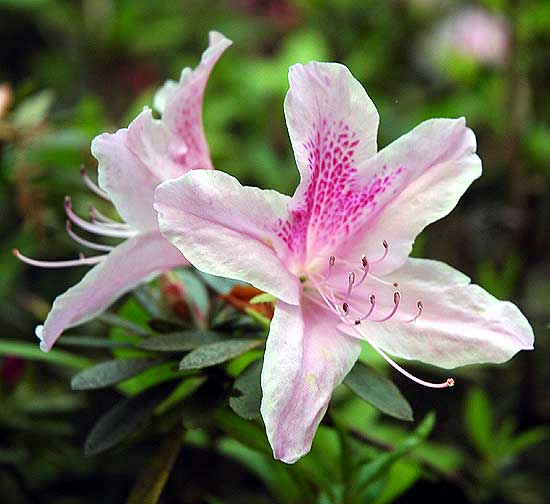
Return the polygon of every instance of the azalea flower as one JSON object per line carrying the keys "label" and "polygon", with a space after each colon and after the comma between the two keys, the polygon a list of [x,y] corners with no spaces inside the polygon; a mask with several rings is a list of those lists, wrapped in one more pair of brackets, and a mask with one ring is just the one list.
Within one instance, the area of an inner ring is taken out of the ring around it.
{"label": "azalea flower", "polygon": [[[36,327],[36,335],[41,341],[41,350],[48,351],[65,329],[89,320],[107,308],[112,302],[139,284],[162,272],[188,264],[179,251],[163,238],[159,231],[156,213],[153,206],[155,188],[162,182],[179,176],[193,169],[213,169],[203,129],[201,111],[204,92],[212,67],[231,42],[219,33],[211,32],[209,45],[196,69],[184,68],[179,82],[169,81],[155,95],[155,106],[163,116],[156,120],[147,106],[128,127],[111,134],[101,134],[92,141],[91,152],[98,161],[99,187],[83,172],[84,181],[93,192],[111,202],[125,222],[114,221],[92,208],[90,222],[73,212],[70,197],[65,200],[68,233],[78,244],[107,253],[71,261],[48,262],[29,259],[16,250],[15,255],[28,264],[43,267],[64,267],[86,265],[95,265],[81,281],[56,298],[44,324]],[[73,229],[73,225],[95,235],[119,238],[125,240],[115,247],[93,242],[80,237]]]}
{"label": "azalea flower", "polygon": [[403,369],[390,356],[421,361],[446,368],[485,362],[504,362],[520,350],[533,348],[533,331],[516,305],[497,300],[463,274],[438,261],[408,258],[415,238],[425,226],[449,213],[470,184],[481,174],[481,162],[476,153],[476,138],[463,119],[435,119],[424,122],[378,153],[376,141],[379,118],[377,110],[361,85],[342,64],[316,62],[290,67],[290,88],[285,101],[285,115],[301,181],[292,198],[273,191],[243,186],[234,178],[220,171],[198,171],[159,185],[155,197],[161,231],[200,271],[244,281],[278,298],[267,342],[261,379],[263,393],[261,411],[275,458],[291,464],[309,451],[316,429],[325,413],[334,388],[340,384],[357,360],[364,340],[395,368],[423,386],[441,388],[453,385],[452,378],[440,383],[425,382]]}

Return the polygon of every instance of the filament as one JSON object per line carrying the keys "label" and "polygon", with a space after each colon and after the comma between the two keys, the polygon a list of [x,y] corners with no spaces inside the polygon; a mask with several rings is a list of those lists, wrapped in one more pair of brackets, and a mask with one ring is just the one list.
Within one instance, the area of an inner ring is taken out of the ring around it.
{"label": "filament", "polygon": [[90,257],[84,257],[82,254],[78,260],[57,261],[43,261],[30,258],[24,255],[19,250],[15,249],[12,252],[18,259],[27,264],[38,267],[45,268],[60,268],[89,265],[95,265],[102,261],[108,254]]}
{"label": "filament", "polygon": [[85,185],[94,193],[107,201],[112,201],[107,193],[107,192],[102,189],[95,183],[92,180],[88,175],[85,167],[82,165],[80,170],[81,176],[83,180]]}
{"label": "filament", "polygon": [[67,220],[66,223],[66,228],[67,232],[72,239],[78,243],[94,250],[103,251],[110,251],[115,247],[107,245],[96,243],[85,239],[76,234],[72,229],[71,221]]}

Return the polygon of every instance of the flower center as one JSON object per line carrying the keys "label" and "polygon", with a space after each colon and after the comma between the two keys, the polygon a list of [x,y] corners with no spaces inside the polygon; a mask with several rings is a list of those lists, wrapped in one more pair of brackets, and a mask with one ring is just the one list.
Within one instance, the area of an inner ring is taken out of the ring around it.
{"label": "flower center", "polygon": [[[383,244],[384,250],[382,256],[377,259],[369,261],[365,255],[361,256],[360,261],[357,266],[344,260],[338,261],[335,256],[330,256],[328,260],[328,268],[324,276],[314,273],[310,274],[304,284],[304,297],[310,301],[337,316],[340,322],[352,326],[354,331],[363,339],[367,341],[391,366],[415,382],[431,388],[446,388],[454,385],[454,379],[448,378],[444,383],[431,383],[416,377],[401,367],[370,339],[368,334],[362,326],[364,322],[381,323],[394,319],[400,307],[401,295],[398,282],[388,282],[372,274],[371,266],[382,262],[388,256],[389,244],[384,240]],[[393,290],[393,304],[388,312],[377,318],[374,315],[377,305],[376,293],[372,292],[376,285],[384,286],[385,291],[389,285]],[[334,281],[334,275],[335,266],[339,261],[346,265],[351,265],[353,269],[348,272],[347,283],[343,284]],[[368,284],[372,290],[368,297],[368,308],[362,311],[359,307],[361,303],[358,299],[358,289],[368,280]],[[424,306],[422,300],[418,299],[416,303],[417,312],[412,316],[398,321],[402,323],[413,323],[424,313]],[[342,285],[347,285],[343,289]]]}

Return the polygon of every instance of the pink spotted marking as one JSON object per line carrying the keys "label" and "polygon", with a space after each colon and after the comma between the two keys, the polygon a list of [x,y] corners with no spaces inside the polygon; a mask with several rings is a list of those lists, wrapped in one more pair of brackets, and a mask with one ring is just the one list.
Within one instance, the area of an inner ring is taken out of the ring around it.
{"label": "pink spotted marking", "polygon": [[276,225],[276,233],[287,245],[291,251],[297,254],[306,254],[309,248],[315,245],[329,248],[356,232],[385,202],[384,196],[396,191],[396,178],[404,172],[405,168],[400,166],[390,171],[385,165],[366,183],[358,184],[358,170],[354,155],[360,141],[345,122],[328,122],[325,118],[319,125],[313,124],[314,134],[303,146],[307,153],[310,176],[302,204],[291,211],[287,220],[279,220]]}

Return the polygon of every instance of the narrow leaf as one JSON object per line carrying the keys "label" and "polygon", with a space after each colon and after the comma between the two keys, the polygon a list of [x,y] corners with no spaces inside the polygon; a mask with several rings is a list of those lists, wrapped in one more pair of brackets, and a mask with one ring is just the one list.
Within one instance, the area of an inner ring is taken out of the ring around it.
{"label": "narrow leaf", "polygon": [[468,434],[473,444],[480,454],[489,456],[493,456],[493,439],[495,426],[494,425],[493,412],[492,407],[486,392],[479,388],[475,388],[470,390],[466,397],[465,403],[464,416]]}
{"label": "narrow leaf", "polygon": [[48,352],[44,352],[40,350],[37,344],[4,340],[0,340],[0,355],[8,355],[30,360],[42,361],[78,369],[82,369],[91,365],[92,361],[84,357],[77,356],[67,352],[55,349]]}
{"label": "narrow leaf", "polygon": [[209,344],[197,348],[184,357],[180,363],[180,370],[184,370],[199,369],[219,364],[232,359],[262,344],[263,340],[251,339],[233,339]]}
{"label": "narrow leaf", "polygon": [[98,337],[76,336],[64,335],[57,343],[57,345],[61,345],[94,348],[132,348],[135,346],[128,342],[118,341],[110,339]]}
{"label": "narrow leaf", "polygon": [[142,349],[164,352],[168,352],[189,351],[203,345],[219,341],[222,339],[222,335],[212,331],[181,331],[177,332],[163,334],[146,339],[137,346]]}
{"label": "narrow leaf", "polygon": [[160,447],[144,467],[139,475],[125,504],[157,504],[174,465],[181,448],[182,443],[183,427],[179,424],[168,433]]}
{"label": "narrow leaf", "polygon": [[159,360],[139,358],[127,358],[125,359],[116,359],[100,363],[90,368],[84,370],[80,372],[71,379],[71,388],[74,390],[86,390],[104,388],[123,381],[139,374],[151,367],[159,364]]}
{"label": "narrow leaf", "polygon": [[162,401],[169,391],[165,385],[148,390],[140,395],[124,399],[119,402],[99,419],[90,432],[85,442],[84,451],[87,456],[95,455],[111,448],[115,446],[141,425],[152,413],[155,407]]}
{"label": "narrow leaf", "polygon": [[229,401],[230,407],[241,417],[248,420],[259,418],[260,414],[260,406],[262,395],[261,384],[260,382],[263,360],[256,360],[249,365],[237,378],[234,383],[232,394]]}
{"label": "narrow leaf", "polygon": [[345,379],[344,382],[351,390],[361,398],[382,412],[401,420],[409,421],[413,421],[413,413],[410,405],[393,382],[381,375],[365,364],[361,362],[357,362]]}
{"label": "narrow leaf", "polygon": [[147,329],[126,319],[120,317],[114,314],[106,312],[98,316],[98,320],[99,320],[111,326],[120,327],[132,333],[143,336],[149,336],[152,334]]}
{"label": "narrow leaf", "polygon": [[272,303],[277,301],[276,297],[268,293],[262,293],[258,295],[253,297],[249,302],[251,304],[268,303]]}

